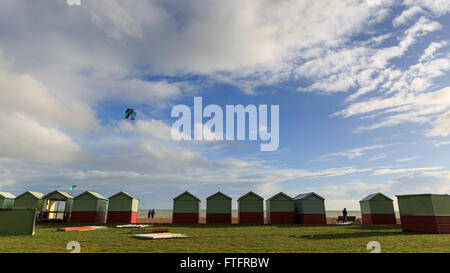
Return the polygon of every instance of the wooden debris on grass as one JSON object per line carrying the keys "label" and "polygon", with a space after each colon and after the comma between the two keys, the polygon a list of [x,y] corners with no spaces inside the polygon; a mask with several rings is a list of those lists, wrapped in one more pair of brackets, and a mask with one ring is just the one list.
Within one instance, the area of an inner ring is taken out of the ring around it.
{"label": "wooden debris on grass", "polygon": [[158,229],[145,229],[137,230],[133,230],[129,233],[134,234],[140,234],[157,233],[167,233],[168,231],[168,229],[166,228],[162,228]]}
{"label": "wooden debris on grass", "polygon": [[73,231],[85,231],[94,230],[106,228],[108,227],[104,226],[81,226],[79,227],[72,227],[62,228],[58,228],[57,231],[62,231],[66,232]]}
{"label": "wooden debris on grass", "polygon": [[141,228],[153,226],[154,225],[140,224],[127,224],[125,225],[117,225],[116,228]]}
{"label": "wooden debris on grass", "polygon": [[137,234],[133,235],[134,238],[143,239],[173,239],[186,238],[190,237],[184,234],[179,234],[167,232],[166,233],[162,233],[146,234]]}

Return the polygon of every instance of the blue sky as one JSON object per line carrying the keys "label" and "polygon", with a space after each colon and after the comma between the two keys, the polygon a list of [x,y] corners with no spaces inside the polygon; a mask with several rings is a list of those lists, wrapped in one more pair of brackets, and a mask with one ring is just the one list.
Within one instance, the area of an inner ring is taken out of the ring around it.
{"label": "blue sky", "polygon": [[[123,189],[141,198],[140,208],[171,208],[172,198],[187,189],[203,199],[219,190],[236,199],[251,190],[267,198],[281,191],[293,196],[313,190],[326,198],[327,209],[359,209],[358,200],[373,192],[382,192],[389,196],[408,193],[450,193],[450,187],[450,5],[448,1],[381,0],[363,1],[219,1],[124,1],[81,1],[81,6],[69,6],[63,1],[6,1],[0,3],[0,128],[0,190],[19,194],[28,189],[46,193],[55,189],[68,190],[75,183],[78,187],[74,194],[92,190],[108,196]],[[278,151],[261,152],[258,141],[173,141],[169,130],[175,119],[170,116],[173,105],[184,104],[193,107],[194,96],[202,96],[204,105],[259,104],[280,105],[280,141]],[[124,109],[133,107],[139,112],[136,121],[123,120]]]}

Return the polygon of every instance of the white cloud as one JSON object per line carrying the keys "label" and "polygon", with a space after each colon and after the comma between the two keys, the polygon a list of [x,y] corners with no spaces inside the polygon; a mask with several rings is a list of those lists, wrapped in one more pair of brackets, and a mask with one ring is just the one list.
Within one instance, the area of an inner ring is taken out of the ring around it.
{"label": "white cloud", "polygon": [[418,156],[413,156],[415,157],[403,158],[395,160],[398,162],[405,162],[412,161],[419,158]]}
{"label": "white cloud", "polygon": [[321,161],[333,159],[341,157],[345,157],[349,159],[351,159],[365,155],[367,151],[368,151],[385,148],[385,147],[394,145],[396,144],[391,144],[387,145],[373,145],[356,148],[351,149],[340,152],[332,153],[321,156],[317,161]]}
{"label": "white cloud", "polygon": [[433,125],[433,127],[427,134],[427,136],[449,136],[450,134],[450,111],[447,111],[447,112],[443,114],[438,118],[436,120]]}
{"label": "white cloud", "polygon": [[83,157],[83,152],[79,145],[74,142],[70,137],[57,129],[39,124],[35,119],[16,113],[17,114],[3,115],[0,116],[0,125],[2,129],[0,133],[0,143],[7,143],[7,145],[1,145],[0,152],[0,156],[30,160],[44,163],[59,164],[70,163],[79,160]]}
{"label": "white cloud", "polygon": [[443,145],[450,145],[450,141],[444,141],[440,142],[434,143],[432,144],[436,147],[439,147]]}
{"label": "white cloud", "polygon": [[410,173],[427,171],[438,170],[443,169],[443,167],[426,167],[422,168],[413,168],[395,169],[379,169],[375,170],[373,174],[376,175],[394,174],[399,173]]}
{"label": "white cloud", "polygon": [[449,44],[445,41],[440,41],[442,42],[432,42],[425,50],[423,54],[419,59],[419,62],[422,62],[427,60],[433,58],[435,53],[440,49],[448,45]]}
{"label": "white cloud", "polygon": [[420,6],[413,6],[408,9],[404,10],[401,14],[394,19],[393,22],[394,27],[404,24],[417,14],[425,12],[423,10]]}

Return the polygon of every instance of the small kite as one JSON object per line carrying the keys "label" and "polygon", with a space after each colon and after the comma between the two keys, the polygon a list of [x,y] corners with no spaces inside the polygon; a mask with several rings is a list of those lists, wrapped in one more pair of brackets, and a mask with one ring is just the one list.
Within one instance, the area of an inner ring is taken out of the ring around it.
{"label": "small kite", "polygon": [[72,192],[76,186],[77,185],[72,185],[70,189]]}
{"label": "small kite", "polygon": [[131,120],[135,120],[136,116],[136,112],[135,109],[132,109],[130,108],[126,110],[125,113],[125,119],[128,119],[131,115]]}

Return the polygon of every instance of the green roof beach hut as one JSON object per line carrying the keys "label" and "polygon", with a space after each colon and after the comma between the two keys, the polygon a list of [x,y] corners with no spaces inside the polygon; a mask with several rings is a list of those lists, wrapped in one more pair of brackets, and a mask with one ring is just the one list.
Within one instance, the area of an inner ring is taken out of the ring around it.
{"label": "green roof beach hut", "polygon": [[0,208],[9,209],[14,207],[14,204],[16,196],[14,194],[7,192],[0,192]]}
{"label": "green roof beach hut", "polygon": [[413,194],[411,195],[397,195],[402,227],[403,231],[412,231],[430,233],[450,233],[450,195],[446,194]]}
{"label": "green roof beach hut", "polygon": [[211,196],[207,197],[206,214],[206,223],[210,223],[231,224],[232,222],[232,198],[224,194],[219,191]]}
{"label": "green roof beach hut", "polygon": [[177,224],[198,224],[200,215],[199,213],[200,207],[200,199],[195,196],[187,191],[184,192],[173,199],[173,210],[172,223]]}
{"label": "green roof beach hut", "polygon": [[313,192],[306,193],[300,194],[294,198],[295,210],[295,215],[296,223],[303,224],[326,224],[326,215],[324,202],[324,198]]}
{"label": "green roof beach hut", "polygon": [[139,199],[132,195],[126,192],[121,191],[121,192],[115,194],[109,197],[109,201],[107,219],[107,223],[137,223],[138,207]]}
{"label": "green roof beach hut", "polygon": [[242,196],[238,199],[238,206],[239,224],[264,224],[264,198],[251,191],[246,194]]}
{"label": "green roof beach hut", "polygon": [[75,197],[73,203],[73,207],[70,219],[70,223],[105,223],[106,217],[106,212],[108,203],[108,199],[99,194],[95,192],[90,191],[86,191]]}
{"label": "green roof beach hut", "polygon": [[392,199],[381,193],[374,193],[367,196],[363,199],[359,201],[361,210],[362,220],[363,224],[396,224],[396,218]]}
{"label": "green roof beach hut", "polygon": [[293,198],[281,192],[266,200],[266,204],[267,224],[295,224],[295,209],[294,202]]}
{"label": "green roof beach hut", "polygon": [[31,191],[27,191],[17,197],[16,198],[14,204],[14,208],[27,209],[35,209],[37,213],[40,213],[42,207],[43,199],[44,194],[37,192]]}

